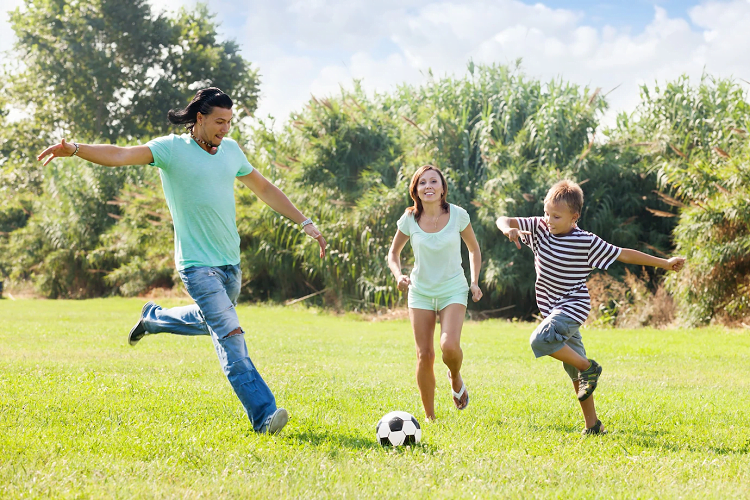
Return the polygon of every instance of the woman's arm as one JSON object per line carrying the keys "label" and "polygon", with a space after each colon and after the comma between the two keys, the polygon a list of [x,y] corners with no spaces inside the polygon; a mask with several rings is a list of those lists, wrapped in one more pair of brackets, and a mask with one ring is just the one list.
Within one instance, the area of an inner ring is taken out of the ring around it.
{"label": "woman's arm", "polygon": [[471,224],[468,224],[467,226],[460,234],[469,251],[471,280],[470,289],[472,293],[472,299],[476,302],[481,299],[483,294],[478,284],[481,269],[482,261],[480,248]]}
{"label": "woman's arm", "polygon": [[[272,183],[265,178],[258,170],[254,170],[249,174],[237,178],[249,188],[265,203],[272,209],[296,223],[301,223],[307,219],[294,205],[282,191]],[[325,257],[326,240],[314,224],[307,224],[303,229],[309,236],[317,240],[320,246],[320,258]]]}
{"label": "woman's arm", "polygon": [[[58,144],[50,146],[43,151],[37,158],[40,161],[44,161],[45,166],[56,157],[70,157],[74,154],[83,159],[100,165],[108,166],[145,165],[154,162],[152,152],[148,146],[142,145],[126,147],[122,147],[114,145],[98,144],[78,144],[78,150],[76,154],[76,143],[70,143],[63,140]],[[45,162],[44,160],[49,155]]]}
{"label": "woman's arm", "polygon": [[664,259],[649,255],[636,250],[626,248],[622,248],[617,260],[624,263],[629,264],[643,265],[666,269],[666,270],[679,271],[683,266],[686,259],[682,257],[675,257],[668,259]]}
{"label": "woman's arm", "polygon": [[388,253],[388,265],[397,282],[398,289],[405,292],[410,284],[410,278],[402,273],[400,261],[400,254],[406,243],[410,237],[398,230],[397,230]]}

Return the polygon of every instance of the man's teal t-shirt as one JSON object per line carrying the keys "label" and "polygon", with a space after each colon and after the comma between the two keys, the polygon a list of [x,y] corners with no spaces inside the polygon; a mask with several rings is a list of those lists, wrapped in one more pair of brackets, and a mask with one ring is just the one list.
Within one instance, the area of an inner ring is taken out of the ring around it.
{"label": "man's teal t-shirt", "polygon": [[432,297],[446,297],[465,292],[469,287],[462,267],[461,246],[461,238],[460,234],[470,223],[470,216],[464,209],[450,203],[450,219],[446,226],[440,231],[433,233],[425,232],[414,218],[413,214],[406,212],[397,222],[398,230],[409,237],[414,254],[414,267],[410,275],[411,285],[420,294]]}
{"label": "man's teal t-shirt", "polygon": [[224,138],[215,155],[211,155],[199,146],[188,134],[172,135],[155,139],[147,143],[154,158],[152,165],[159,167],[165,198],[173,220],[175,237],[175,263],[178,270],[196,266],[212,266],[235,265],[240,262],[240,240],[236,225],[234,182],[236,177],[249,174],[254,170],[235,140]]}

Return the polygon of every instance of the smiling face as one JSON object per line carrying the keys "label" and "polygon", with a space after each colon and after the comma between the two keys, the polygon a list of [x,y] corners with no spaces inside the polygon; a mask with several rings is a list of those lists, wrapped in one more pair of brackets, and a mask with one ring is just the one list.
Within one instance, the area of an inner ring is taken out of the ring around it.
{"label": "smiling face", "polygon": [[210,113],[204,116],[200,111],[197,115],[197,123],[198,127],[196,131],[199,138],[205,141],[211,146],[218,147],[225,136],[229,131],[233,114],[232,110],[219,107],[213,107]]}
{"label": "smiling face", "polygon": [[417,185],[417,194],[422,203],[441,202],[443,197],[444,189],[440,175],[434,170],[426,170],[419,178]]}
{"label": "smiling face", "polygon": [[551,233],[555,235],[562,235],[567,233],[574,229],[579,216],[578,212],[573,212],[565,202],[546,202],[544,206],[545,216],[545,220]]}

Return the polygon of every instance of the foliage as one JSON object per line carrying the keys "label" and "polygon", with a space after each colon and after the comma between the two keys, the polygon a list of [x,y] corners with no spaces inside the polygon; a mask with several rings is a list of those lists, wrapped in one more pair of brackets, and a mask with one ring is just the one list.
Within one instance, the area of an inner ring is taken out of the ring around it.
{"label": "foliage", "polygon": [[662,327],[670,325],[675,320],[675,306],[672,297],[668,295],[664,286],[659,285],[654,293],[650,290],[648,284],[650,280],[649,276],[644,269],[640,278],[626,269],[624,278],[621,282],[611,274],[599,272],[592,275],[587,281],[587,286],[591,299],[591,312],[588,323],[600,327],[636,328],[645,326]]}
{"label": "foliage", "polygon": [[206,5],[199,5],[193,10],[182,9],[174,18],[154,13],[146,0],[27,0],[25,6],[11,12],[10,21],[17,38],[14,53],[18,67],[6,68],[4,90],[8,94],[3,109],[10,106],[23,112],[23,119],[10,124],[0,135],[0,151],[7,154],[3,167],[5,180],[17,189],[31,189],[38,195],[42,183],[41,170],[34,157],[48,144],[58,140],[61,135],[81,142],[92,141],[114,143],[121,139],[129,141],[170,133],[175,128],[166,120],[167,110],[185,105],[199,87],[217,86],[231,94],[236,103],[239,116],[251,114],[257,106],[259,78],[257,72],[239,53],[239,46],[233,41],[217,42],[217,26]]}
{"label": "foliage", "polygon": [[[259,77],[256,70],[240,56],[238,45],[232,41],[218,42],[216,23],[204,4],[192,10],[183,9],[174,17],[154,13],[146,0],[31,0],[11,13],[11,24],[18,39],[14,51],[18,65],[5,71],[0,100],[0,191],[6,196],[0,208],[0,231],[10,236],[0,235],[0,269],[14,280],[32,280],[43,295],[85,297],[113,293],[138,294],[154,286],[171,286],[174,272],[164,270],[163,248],[171,248],[171,231],[165,230],[153,236],[141,226],[154,218],[148,212],[166,210],[161,195],[144,203],[135,201],[120,214],[121,207],[140,196],[131,191],[119,193],[124,184],[144,189],[144,194],[157,195],[155,170],[146,182],[141,169],[117,171],[85,166],[74,160],[57,160],[46,170],[34,158],[42,149],[62,135],[83,142],[117,142],[126,145],[170,132],[174,128],[166,119],[168,109],[184,106],[198,88],[215,84],[233,96],[238,118],[252,113],[257,105]],[[11,107],[24,113],[21,121],[7,122],[5,116]],[[112,234],[100,239],[113,225]]]}
{"label": "foliage", "polygon": [[[668,276],[666,287],[677,299],[687,324],[742,321],[750,315],[750,235],[747,205],[750,196],[747,95],[735,81],[704,76],[696,86],[685,77],[653,88],[642,86],[640,105],[632,115],[621,114],[614,129],[602,130],[598,120],[608,104],[598,91],[556,79],[545,83],[525,76],[518,62],[512,65],[469,65],[464,75],[429,79],[423,85],[403,85],[388,93],[368,95],[358,83],[334,96],[314,97],[280,129],[259,120],[254,130],[236,129],[232,132],[258,170],[275,182],[323,231],[329,243],[328,258],[318,260],[316,243],[238,184],[236,192],[244,280],[243,299],[284,301],[308,296],[309,303],[344,309],[366,310],[403,304],[385,260],[399,218],[411,201],[406,190],[414,169],[428,163],[442,168],[448,183],[449,201],[467,209],[482,250],[485,299],[469,308],[527,318],[535,314],[533,255],[527,249],[517,250],[495,227],[496,216],[541,216],[547,188],[563,177],[580,182],[586,202],[578,225],[614,244],[665,257],[677,250],[689,259],[685,272]],[[259,94],[258,72],[240,56],[236,42],[217,42],[217,26],[206,5],[181,11],[174,17],[153,13],[147,0],[30,0],[10,15],[17,37],[17,67],[6,69],[0,88],[0,271],[14,282],[31,281],[47,297],[85,297],[114,294],[136,295],[155,287],[180,286],[171,264],[172,229],[154,169],[106,170],[68,160],[44,170],[34,157],[50,141],[64,135],[83,140],[132,144],[172,131],[165,118],[168,109],[183,105],[198,87],[217,85],[234,96],[239,117],[253,112]],[[641,268],[614,265],[609,272],[621,282],[630,273],[641,276]],[[658,292],[662,274],[650,269],[644,283],[651,295]],[[11,107],[25,112],[21,121],[7,122]],[[408,246],[401,259],[407,272],[413,259]],[[464,267],[468,273],[468,255],[464,249]]]}
{"label": "foliage", "polygon": [[[459,171],[467,181],[458,183],[459,203],[468,208],[481,243],[485,267],[485,283],[487,287],[487,308],[511,308],[509,313],[523,317],[535,312],[533,255],[526,249],[519,251],[496,230],[496,216],[542,216],[543,200],[549,187],[560,178],[574,178],[583,185],[586,201],[580,225],[617,245],[635,246],[643,232],[653,237],[650,244],[664,248],[664,239],[654,227],[653,217],[639,218],[645,211],[641,193],[654,183],[654,178],[645,177],[622,161],[622,152],[593,142],[598,116],[607,106],[597,92],[558,81],[546,83],[526,79],[519,68],[471,66],[467,86],[475,97],[470,111],[463,104],[461,116],[474,116],[460,141],[451,148],[464,153],[447,159],[444,167],[450,172]],[[451,100],[445,95],[433,102],[451,110]],[[434,116],[438,112],[427,107],[426,116]]]}
{"label": "foliage", "polygon": [[716,79],[705,74],[698,85],[692,86],[686,77],[650,91],[646,86],[642,88],[643,101],[632,117],[622,117],[619,140],[639,143],[644,150],[643,166],[658,175],[660,187],[667,192],[661,195],[662,199],[681,210],[679,220],[674,232],[676,250],[688,258],[685,272],[669,277],[666,282],[668,288],[678,299],[684,312],[683,319],[689,324],[700,324],[716,319],[731,322],[739,321],[750,316],[750,219],[748,215],[748,201],[750,197],[750,145],[747,140],[750,111],[747,94],[738,83],[728,79]]}
{"label": "foliage", "polygon": [[[493,226],[497,214],[524,216],[540,215],[546,189],[563,175],[582,181],[588,201],[580,223],[616,244],[668,250],[664,220],[645,214],[643,194],[655,186],[655,176],[642,175],[632,149],[594,144],[593,136],[604,102],[596,93],[557,81],[546,83],[526,79],[518,67],[472,66],[465,77],[436,79],[418,87],[403,86],[391,94],[367,96],[360,87],[323,99],[313,98],[280,133],[260,123],[249,140],[251,162],[317,221],[329,241],[328,258],[318,260],[315,242],[303,236],[299,229],[254,198],[248,190],[237,187],[238,225],[242,241],[245,299],[281,301],[316,294],[309,301],[339,308],[364,310],[403,304],[403,296],[396,290],[385,259],[395,231],[395,222],[410,203],[407,187],[413,171],[421,164],[432,163],[444,170],[449,186],[449,201],[467,208],[483,250],[485,300],[471,308],[502,309],[515,316],[528,316],[536,310],[533,292],[533,260],[530,251],[516,251]],[[145,212],[165,214],[162,201],[148,208],[145,203],[133,203],[130,213],[114,212],[120,219],[91,253],[103,263],[109,255],[108,293],[136,294],[155,286],[173,286],[175,277],[166,269],[169,230],[149,227]],[[408,249],[401,258],[407,270],[412,258]],[[118,204],[126,200],[119,194],[108,202]],[[240,132],[236,138],[243,144],[245,139]],[[146,193],[155,194],[146,182]]]}
{"label": "foliage", "polygon": [[106,203],[118,208],[119,215],[112,213],[108,214],[117,221],[109,230],[100,237],[100,243],[92,253],[90,259],[98,263],[111,261],[113,270],[106,275],[105,281],[111,288],[111,293],[118,293],[124,296],[133,296],[142,294],[155,287],[164,288],[171,288],[181,283],[174,265],[173,224],[163,194],[158,172],[156,166],[140,170],[138,177],[126,184],[116,197]]}
{"label": "foliage", "polygon": [[165,119],[168,110],[182,105],[201,87],[218,86],[233,96],[241,109],[255,110],[259,88],[257,73],[238,53],[239,48],[234,41],[217,42],[217,26],[204,4],[192,11],[182,10],[174,19],[162,14],[153,15],[147,0],[90,0],[83,2],[67,0],[34,0],[11,13],[11,25],[17,36],[16,53],[24,63],[19,74],[10,74],[9,88],[11,104],[32,103],[33,118],[51,134],[63,130],[73,136],[104,139],[112,143],[120,138],[130,139],[167,133],[172,129]]}
{"label": "foliage", "polygon": [[404,210],[408,199],[406,181],[401,174],[403,158],[399,127],[386,112],[378,99],[369,100],[359,87],[352,92],[342,91],[341,97],[322,100],[313,98],[305,110],[294,117],[292,124],[278,135],[263,126],[255,131],[251,162],[279,185],[307,215],[313,217],[327,238],[329,245],[327,258],[322,261],[317,257],[317,244],[303,235],[294,225],[260,203],[256,204],[244,195],[238,197],[239,205],[246,205],[238,214],[240,233],[243,237],[243,262],[251,298],[283,300],[327,290],[315,300],[339,307],[360,309],[395,305],[399,300],[399,294],[391,285],[385,257],[395,230],[395,222]]}
{"label": "foliage", "polygon": [[104,255],[97,258],[89,251],[97,245],[99,237],[114,222],[109,213],[107,202],[116,196],[123,184],[131,182],[137,171],[82,164],[73,159],[63,159],[48,165],[45,171],[45,192],[49,195],[34,200],[31,209],[33,215],[25,226],[10,233],[3,261],[10,263],[10,278],[15,281],[31,279],[42,294],[51,298],[64,297],[89,297],[108,293],[103,278],[112,265],[111,255]]}

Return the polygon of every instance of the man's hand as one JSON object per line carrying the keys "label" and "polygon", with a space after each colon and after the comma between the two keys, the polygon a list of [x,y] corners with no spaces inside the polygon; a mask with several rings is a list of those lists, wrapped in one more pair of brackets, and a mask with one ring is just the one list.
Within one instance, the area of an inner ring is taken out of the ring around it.
{"label": "man's hand", "polygon": [[683,267],[686,259],[682,257],[674,257],[667,260],[667,264],[663,269],[674,271],[680,271]]}
{"label": "man's hand", "polygon": [[521,243],[519,240],[524,236],[533,234],[527,231],[522,231],[516,228],[510,228],[507,232],[503,232],[510,241],[515,243],[518,249],[521,249]]}
{"label": "man's hand", "polygon": [[398,280],[397,286],[398,290],[403,292],[407,291],[411,283],[409,276],[405,275],[401,275]]}
{"label": "man's hand", "polygon": [[45,166],[55,158],[60,157],[68,157],[72,156],[76,149],[74,145],[66,142],[64,137],[60,143],[46,148],[36,159],[42,162],[46,156],[51,155],[43,164]]}
{"label": "man's hand", "polygon": [[472,295],[472,301],[477,302],[482,298],[483,294],[483,293],[480,288],[477,284],[471,284],[470,289],[470,291]]}
{"label": "man's hand", "polygon": [[320,258],[325,258],[325,251],[327,243],[321,232],[317,228],[314,224],[308,224],[303,228],[306,234],[316,240],[320,246]]}

